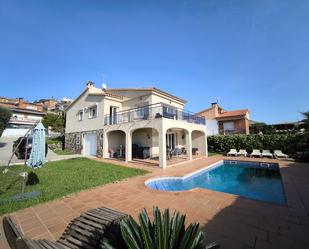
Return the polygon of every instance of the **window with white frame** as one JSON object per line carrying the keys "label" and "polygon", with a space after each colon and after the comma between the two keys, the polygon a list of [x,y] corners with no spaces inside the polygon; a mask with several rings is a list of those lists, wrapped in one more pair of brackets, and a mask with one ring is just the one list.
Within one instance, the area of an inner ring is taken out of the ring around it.
{"label": "window with white frame", "polygon": [[79,111],[78,116],[78,120],[81,121],[83,120],[83,111]]}
{"label": "window with white frame", "polygon": [[96,118],[97,114],[97,107],[96,106],[94,107],[90,107],[89,109],[89,113],[88,118]]}

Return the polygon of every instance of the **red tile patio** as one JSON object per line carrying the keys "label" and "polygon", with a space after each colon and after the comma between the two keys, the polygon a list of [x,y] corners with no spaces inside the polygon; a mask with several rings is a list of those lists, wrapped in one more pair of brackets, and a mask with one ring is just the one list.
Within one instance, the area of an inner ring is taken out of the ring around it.
{"label": "red tile patio", "polygon": [[[222,248],[254,248],[258,249],[267,248],[309,248],[309,165],[305,164],[286,161],[274,161],[280,163],[280,169],[287,200],[287,206],[277,205],[245,198],[229,194],[203,189],[197,189],[181,192],[166,192],[151,190],[144,185],[144,181],[152,177],[167,175],[174,176],[181,176],[193,171],[211,164],[224,158],[220,156],[198,159],[192,162],[187,162],[162,170],[155,167],[147,167],[152,173],[132,178],[121,182],[104,185],[56,200],[18,211],[12,214],[26,235],[32,238],[44,238],[56,241],[70,220],[86,210],[101,206],[105,206],[125,212],[135,216],[144,207],[150,211],[154,205],[164,208],[176,209],[186,214],[189,222],[199,222],[207,237],[207,241],[218,241]],[[2,227],[0,227],[0,248],[6,249],[8,247],[3,234]],[[131,167],[137,164],[118,163]],[[263,161],[270,162],[274,160],[263,159]],[[138,163],[137,167],[145,168]],[[245,159],[249,161],[258,159]]]}

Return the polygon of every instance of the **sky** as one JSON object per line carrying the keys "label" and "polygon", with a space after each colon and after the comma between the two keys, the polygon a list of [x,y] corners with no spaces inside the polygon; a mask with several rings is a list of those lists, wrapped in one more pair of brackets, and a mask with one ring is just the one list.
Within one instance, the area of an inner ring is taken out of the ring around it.
{"label": "sky", "polygon": [[210,107],[210,103],[218,100],[220,105],[228,110],[249,108],[252,120],[269,123],[297,121],[302,118],[300,113],[309,110],[309,0],[200,0],[155,1],[109,0],[19,0],[0,0],[0,96],[13,97],[22,97],[30,101],[45,98],[77,97],[83,90],[88,80],[93,81],[98,88],[105,82],[109,88],[130,87],[156,87],[171,93],[188,101],[185,109],[196,112]]}

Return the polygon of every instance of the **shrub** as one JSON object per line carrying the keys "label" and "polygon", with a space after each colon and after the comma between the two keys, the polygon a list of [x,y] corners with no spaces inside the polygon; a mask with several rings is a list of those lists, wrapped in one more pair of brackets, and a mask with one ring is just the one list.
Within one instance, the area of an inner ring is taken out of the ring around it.
{"label": "shrub", "polygon": [[170,214],[169,209],[165,209],[163,216],[157,206],[153,211],[154,221],[151,221],[145,209],[139,214],[139,225],[131,216],[125,219],[120,222],[120,226],[121,236],[112,236],[109,238],[105,238],[103,244],[103,248],[114,249],[114,248],[121,249],[127,248],[132,249],[140,248],[141,249],[176,249],[180,248],[185,249],[216,248],[220,247],[214,242],[205,247],[204,244],[204,234],[198,230],[200,224],[196,223],[190,224],[186,229],[185,224],[185,216],[176,211],[170,219]]}
{"label": "shrub", "polygon": [[228,135],[208,136],[208,143],[209,151],[213,152],[226,153],[232,148],[238,149],[245,149],[249,152],[252,152],[253,149],[267,149],[272,151],[275,150],[281,150],[285,153],[290,155],[294,155],[299,152],[303,152],[307,150],[309,144],[307,136],[304,134],[275,134],[269,135],[252,134],[248,135]]}

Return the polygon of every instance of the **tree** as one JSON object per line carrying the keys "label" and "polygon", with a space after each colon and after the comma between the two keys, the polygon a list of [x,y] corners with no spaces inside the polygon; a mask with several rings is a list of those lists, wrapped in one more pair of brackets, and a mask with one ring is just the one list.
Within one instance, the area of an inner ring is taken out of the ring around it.
{"label": "tree", "polygon": [[51,113],[47,113],[44,117],[42,121],[43,124],[46,128],[51,127],[52,131],[58,132],[62,134],[64,134],[65,123],[64,120],[64,115],[61,113],[57,114]]}
{"label": "tree", "polygon": [[8,109],[0,106],[0,136],[1,136],[9,121],[12,115],[12,112]]}
{"label": "tree", "polygon": [[306,132],[309,133],[309,111],[302,113],[304,118],[303,123],[304,121],[304,127]]}

